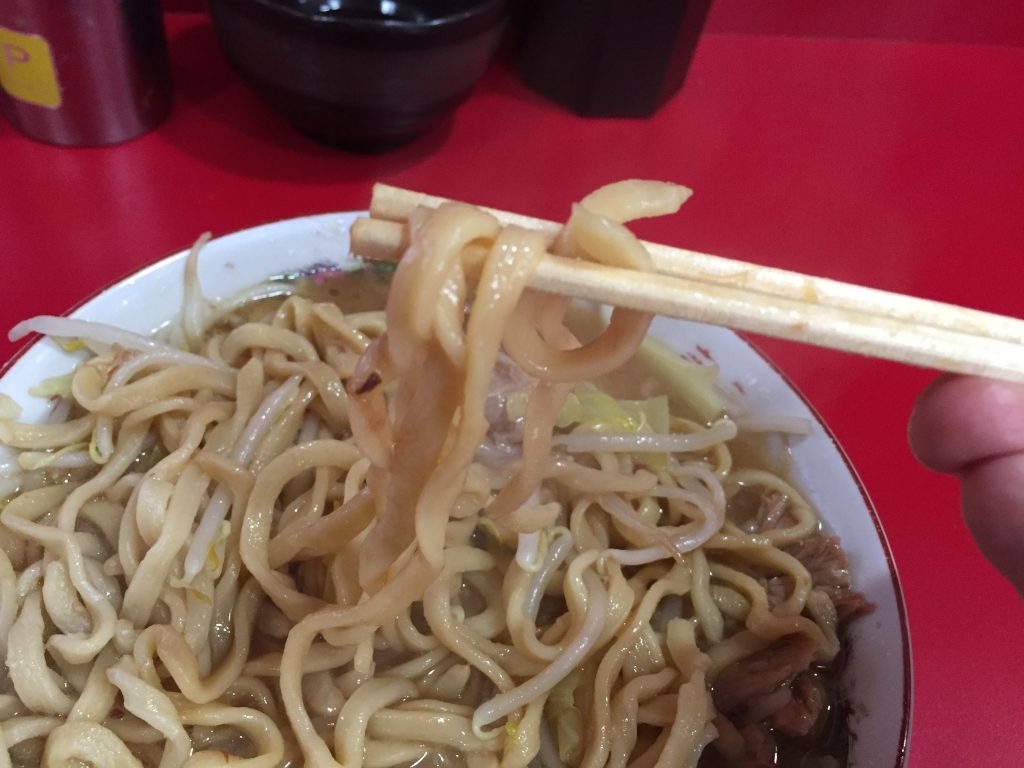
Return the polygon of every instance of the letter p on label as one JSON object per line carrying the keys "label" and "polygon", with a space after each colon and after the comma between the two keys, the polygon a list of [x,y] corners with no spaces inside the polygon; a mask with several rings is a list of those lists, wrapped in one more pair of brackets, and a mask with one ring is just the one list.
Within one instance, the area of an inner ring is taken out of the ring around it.
{"label": "letter p on label", "polygon": [[50,47],[46,39],[39,35],[22,33],[0,26],[0,86],[10,97],[35,105],[52,109],[60,108],[61,95]]}

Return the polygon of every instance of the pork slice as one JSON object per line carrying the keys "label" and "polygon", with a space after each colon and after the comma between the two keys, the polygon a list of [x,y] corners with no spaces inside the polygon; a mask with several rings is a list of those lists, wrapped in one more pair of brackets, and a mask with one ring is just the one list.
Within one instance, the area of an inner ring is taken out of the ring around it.
{"label": "pork slice", "polygon": [[872,613],[876,607],[860,593],[847,589],[841,589],[827,592],[835,607],[839,624],[843,625],[860,617]]}
{"label": "pork slice", "polygon": [[772,715],[771,722],[775,729],[790,736],[807,736],[818,721],[826,704],[827,696],[824,685],[819,676],[811,672],[805,672],[798,676],[792,686],[792,699]]}
{"label": "pork slice", "polygon": [[758,510],[755,517],[755,532],[761,532],[771,530],[781,527],[785,519],[785,513],[788,502],[788,497],[779,491],[767,490],[761,497]]}
{"label": "pork slice", "polygon": [[788,552],[799,560],[809,572],[815,587],[824,589],[830,587],[848,588],[851,583],[848,559],[837,538],[819,535],[809,537],[789,548]]}
{"label": "pork slice", "polygon": [[812,536],[786,550],[801,562],[811,575],[814,588],[819,589],[828,595],[836,609],[838,621],[842,625],[860,616],[870,613],[875,607],[863,595],[852,590],[848,558],[837,538],[826,536]]}
{"label": "pork slice", "polygon": [[792,581],[791,577],[785,576],[779,576],[766,579],[759,579],[766,592],[769,608],[773,609],[786,600],[789,595],[792,591]]}
{"label": "pork slice", "polygon": [[817,650],[816,642],[801,633],[781,638],[770,646],[736,662],[723,670],[715,682],[712,691],[715,704],[718,710],[727,715],[738,713],[747,708],[752,702],[786,684],[808,669]]}

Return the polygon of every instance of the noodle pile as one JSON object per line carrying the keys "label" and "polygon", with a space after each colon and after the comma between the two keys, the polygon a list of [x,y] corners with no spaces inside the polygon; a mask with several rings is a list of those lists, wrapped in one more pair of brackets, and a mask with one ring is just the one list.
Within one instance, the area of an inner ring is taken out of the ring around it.
{"label": "noodle pile", "polygon": [[[783,638],[806,643],[815,664],[827,663],[839,652],[837,611],[790,548],[818,532],[818,517],[793,488],[769,472],[735,466],[727,443],[737,436],[737,421],[722,417],[701,424],[672,414],[666,429],[598,427],[565,414],[601,397],[590,383],[632,359],[651,317],[619,308],[597,338],[581,341],[562,322],[570,301],[524,288],[546,245],[538,233],[502,226],[477,208],[447,204],[411,217],[411,246],[394,276],[385,312],[356,312],[292,295],[208,318],[190,255],[186,306],[177,346],[78,321],[38,317],[17,330],[80,340],[94,353],[64,382],[50,382],[56,413],[46,424],[20,424],[9,401],[0,404],[0,441],[19,451],[0,463],[0,639],[8,666],[0,687],[0,765],[207,766],[231,763],[252,768],[293,765],[387,768],[395,766],[678,768],[695,765],[704,751],[728,760],[745,756],[742,715],[729,719],[711,696],[715,680]],[[601,189],[578,204],[552,249],[563,255],[637,269],[650,268],[648,255],[621,222],[676,210],[688,191],[669,185],[629,182]],[[750,495],[777,500],[770,524],[733,511],[734,500]],[[792,675],[778,686],[777,709],[792,700]]]}

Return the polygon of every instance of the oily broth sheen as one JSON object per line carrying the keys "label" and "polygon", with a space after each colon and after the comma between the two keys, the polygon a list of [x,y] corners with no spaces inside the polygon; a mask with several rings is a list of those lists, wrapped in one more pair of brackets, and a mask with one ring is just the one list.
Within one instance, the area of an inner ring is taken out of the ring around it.
{"label": "oily broth sheen", "polygon": [[393,271],[392,265],[382,264],[347,271],[335,269],[311,270],[296,277],[294,283],[297,292],[302,296],[314,302],[324,301],[336,303],[346,313],[383,310],[386,304]]}

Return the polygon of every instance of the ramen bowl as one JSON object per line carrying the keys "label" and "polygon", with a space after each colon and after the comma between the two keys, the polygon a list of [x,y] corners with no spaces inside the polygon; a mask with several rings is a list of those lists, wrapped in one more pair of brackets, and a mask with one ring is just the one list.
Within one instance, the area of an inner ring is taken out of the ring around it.
{"label": "ramen bowl", "polygon": [[[651,331],[684,356],[719,366],[719,383],[738,409],[804,419],[810,424],[809,434],[789,439],[790,477],[820,511],[829,532],[840,537],[850,561],[854,587],[876,606],[873,612],[849,625],[848,654],[841,681],[851,735],[849,765],[898,768],[904,764],[909,735],[912,690],[909,637],[897,574],[879,521],[861,484],[831,433],[786,378],[741,337],[722,328],[658,317]],[[301,273],[312,265],[350,266],[348,232],[356,212],[314,216],[266,225],[213,240],[204,250],[198,267],[205,295],[227,300],[270,276]],[[112,324],[144,334],[172,323],[182,302],[186,251],[144,269],[80,306],[71,316]],[[47,417],[48,402],[28,394],[42,379],[67,373],[81,358],[47,338],[25,349],[6,369],[0,381],[0,391],[23,404],[22,419],[40,421]]]}
{"label": "ramen bowl", "polygon": [[251,88],[269,105],[299,129],[316,139],[356,149],[380,150],[409,141],[442,121],[468,94],[486,68],[498,44],[505,22],[507,0],[211,0],[210,8],[216,32],[226,57]]}

